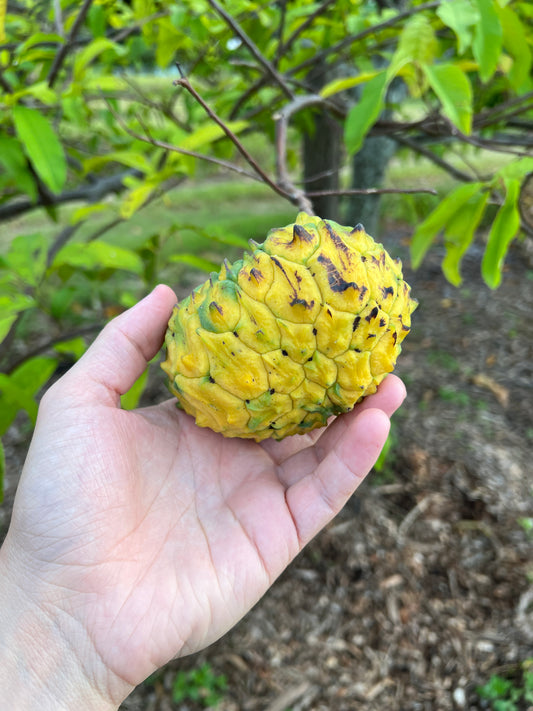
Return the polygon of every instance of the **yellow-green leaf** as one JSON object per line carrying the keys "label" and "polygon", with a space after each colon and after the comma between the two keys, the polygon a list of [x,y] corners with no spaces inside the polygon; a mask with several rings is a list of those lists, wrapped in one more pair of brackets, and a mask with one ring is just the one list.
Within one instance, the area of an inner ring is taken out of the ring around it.
{"label": "yellow-green leaf", "polygon": [[472,101],[473,95],[471,85],[467,75],[455,64],[436,64],[431,66],[423,65],[424,72],[431,87],[442,104],[443,112],[460,131],[465,134],[470,134],[472,126]]}
{"label": "yellow-green leaf", "polygon": [[498,8],[498,14],[501,24],[503,32],[503,46],[512,58],[513,61],[512,66],[507,73],[507,77],[512,87],[519,92],[526,84],[530,78],[532,63],[532,53],[529,45],[524,26],[516,13],[509,7]]}
{"label": "yellow-green leaf", "polygon": [[[210,144],[226,135],[223,129],[212,121],[209,121],[181,140],[178,144],[180,148],[191,150],[195,150],[207,144]],[[244,130],[249,126],[249,122],[240,119],[239,121],[229,122],[225,125],[236,135]]]}
{"label": "yellow-green leaf", "polygon": [[479,65],[479,71],[480,77],[483,82],[487,82],[493,75],[497,67],[501,51],[503,34],[501,24],[496,9],[496,4],[494,0],[473,0],[479,12],[479,19],[475,27],[475,32],[472,46],[473,54]]}
{"label": "yellow-green leaf", "polygon": [[0,0],[0,42],[5,42],[5,23],[7,4],[7,0]]}
{"label": "yellow-green leaf", "polygon": [[180,254],[176,254],[169,257],[170,262],[186,264],[196,269],[204,271],[208,273],[219,270],[220,265],[214,262],[193,254],[184,253]]}
{"label": "yellow-green leaf", "polygon": [[120,216],[124,219],[128,219],[139,209],[140,209],[153,192],[155,188],[155,185],[148,183],[144,183],[139,186],[129,191],[125,196],[120,207]]}
{"label": "yellow-green leaf", "polygon": [[363,72],[355,76],[335,79],[324,86],[319,93],[323,98],[327,98],[341,92],[352,88],[368,81],[376,76],[381,71],[372,71],[370,72]]}
{"label": "yellow-green leaf", "polygon": [[488,240],[482,262],[482,276],[489,287],[493,289],[497,288],[501,281],[501,272],[505,256],[510,243],[516,235],[520,226],[520,216],[518,208],[518,200],[520,192],[520,181],[516,179],[508,179],[504,181],[506,189],[506,197],[496,216],[489,234]]}
{"label": "yellow-green leaf", "polygon": [[460,264],[464,255],[471,244],[485,209],[489,195],[489,191],[478,192],[455,213],[446,226],[445,231],[445,246],[446,252],[442,264],[443,273],[449,282],[456,286],[460,285],[462,280],[460,272]]}
{"label": "yellow-green leaf", "polygon": [[460,186],[447,195],[438,206],[419,226],[412,237],[411,244],[411,259],[414,268],[417,268],[421,263],[429,247],[441,230],[443,230],[452,218],[455,213],[482,188],[483,183],[476,182]]}
{"label": "yellow-green leaf", "polygon": [[459,55],[463,54],[471,44],[474,28],[479,19],[479,9],[469,0],[449,0],[440,4],[436,11],[443,23],[453,30],[457,38],[457,51]]}
{"label": "yellow-green leaf", "polygon": [[95,240],[89,243],[74,243],[68,244],[59,251],[51,267],[56,268],[65,265],[91,270],[98,269],[119,269],[141,274],[143,270],[142,260],[136,253],[128,249],[109,244],[100,240]]}
{"label": "yellow-green leaf", "polygon": [[3,444],[0,439],[0,504],[2,504],[4,499],[4,488],[5,466],[5,454]]}
{"label": "yellow-green leaf", "polygon": [[344,138],[346,147],[349,154],[355,154],[361,146],[365,137],[372,126],[379,116],[384,106],[384,100],[387,83],[387,74],[383,71],[378,74],[366,83],[362,92],[360,101],[352,107],[346,119],[344,130]]}
{"label": "yellow-green leaf", "polygon": [[90,43],[83,49],[76,53],[74,63],[74,81],[76,82],[82,79],[87,67],[94,59],[105,51],[110,50],[117,51],[118,45],[109,39],[102,37],[98,37]]}

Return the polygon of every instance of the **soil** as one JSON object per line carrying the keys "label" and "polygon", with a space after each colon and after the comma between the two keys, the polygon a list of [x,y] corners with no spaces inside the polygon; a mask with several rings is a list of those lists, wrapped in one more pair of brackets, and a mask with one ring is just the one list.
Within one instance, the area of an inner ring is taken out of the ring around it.
{"label": "soil", "polygon": [[[381,471],[374,471],[335,520],[312,541],[249,614],[230,633],[202,653],[169,664],[122,703],[121,711],[197,711],[205,707],[197,700],[173,702],[171,688],[177,673],[208,664],[215,675],[225,675],[228,684],[217,707],[218,711],[382,711],[438,711],[491,708],[475,691],[497,673],[520,685],[522,663],[533,656],[533,537],[524,520],[533,516],[533,317],[533,265],[523,244],[510,251],[501,286],[495,292],[488,289],[479,276],[481,250],[468,253],[463,266],[464,287],[457,289],[446,282],[439,267],[443,256],[435,249],[415,274],[406,265],[404,273],[420,303],[396,370],[408,386],[408,399],[394,419],[392,447]],[[393,239],[382,238],[390,251],[408,260],[400,229],[387,225]],[[15,462],[26,445],[22,433],[8,443],[7,454]],[[2,518],[5,529],[16,482],[11,480]],[[158,385],[146,397],[158,399]],[[518,701],[516,709],[528,709],[526,701]]]}

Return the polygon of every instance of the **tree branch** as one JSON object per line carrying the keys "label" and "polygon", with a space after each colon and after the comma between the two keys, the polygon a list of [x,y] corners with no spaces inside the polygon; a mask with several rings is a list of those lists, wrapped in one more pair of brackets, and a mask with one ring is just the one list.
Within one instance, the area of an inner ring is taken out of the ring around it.
{"label": "tree branch", "polygon": [[257,61],[263,67],[265,71],[279,86],[285,95],[292,100],[294,95],[284,78],[277,70],[271,62],[267,60],[252,40],[234,19],[233,17],[222,8],[216,0],[208,0],[209,3],[218,14],[223,18],[226,23],[242,41]]}
{"label": "tree branch", "polygon": [[394,135],[393,139],[409,148],[414,152],[419,154],[427,158],[432,162],[447,172],[458,180],[465,182],[471,182],[472,176],[459,170],[449,163],[418,143],[405,136],[398,135]]}
{"label": "tree branch", "polygon": [[325,0],[314,12],[310,14],[302,24],[294,30],[294,31],[285,42],[278,47],[278,54],[277,52],[278,61],[285,55],[297,38],[321,15],[326,11],[328,7],[336,2],[336,0]]}
{"label": "tree branch", "polygon": [[57,78],[62,65],[75,40],[76,36],[84,21],[93,0],[85,0],[72,26],[68,39],[60,48],[53,61],[48,77],[48,86],[52,88]]}
{"label": "tree branch", "polygon": [[187,78],[183,77],[173,83],[176,85],[181,86],[189,92],[204,109],[207,114],[223,131],[226,135],[233,143],[239,152],[259,177],[266,184],[279,195],[292,201],[291,196],[271,179],[260,166],[235,135],[224,122],[209,106],[192,86]]}
{"label": "tree branch", "polygon": [[[90,184],[85,184],[57,195],[50,193],[46,198],[46,206],[55,206],[79,200],[90,202],[97,202],[110,193],[120,193],[124,188],[124,179],[129,176],[141,176],[140,171],[130,169],[120,173],[102,178]],[[27,198],[4,204],[0,206],[0,222],[45,205],[45,201],[41,198],[34,202]]]}
{"label": "tree branch", "polygon": [[343,196],[356,195],[395,194],[412,194],[423,193],[437,195],[437,191],[433,189],[411,188],[413,189],[391,188],[370,188],[366,189],[344,189],[334,190],[312,191],[305,193],[310,197],[314,197],[332,195],[339,195]]}
{"label": "tree branch", "polygon": [[44,342],[40,345],[27,352],[22,356],[10,362],[5,370],[6,374],[9,375],[18,367],[31,358],[35,357],[52,349],[56,344],[83,336],[90,335],[96,332],[101,331],[106,323],[99,322],[74,330],[68,333],[59,335]]}
{"label": "tree branch", "polygon": [[152,137],[145,125],[141,124],[147,135],[140,134],[129,127],[124,121],[121,116],[116,113],[109,103],[108,107],[113,116],[122,127],[124,131],[134,138],[141,141],[163,149],[169,151],[211,163],[258,181],[263,180],[259,176],[246,170],[235,164],[227,161],[176,146]]}
{"label": "tree branch", "polygon": [[305,192],[295,186],[291,180],[288,173],[286,161],[287,153],[287,141],[288,127],[291,117],[299,111],[311,106],[322,105],[324,102],[323,98],[317,95],[308,95],[299,97],[294,100],[285,106],[273,116],[275,122],[276,148],[276,163],[277,181],[279,185],[291,195],[294,202],[298,205],[299,209],[310,214],[314,213],[313,208]]}
{"label": "tree branch", "polygon": [[332,54],[339,53],[353,44],[369,36],[377,33],[392,26],[413,15],[423,11],[436,8],[440,5],[440,0],[431,0],[433,1],[406,10],[383,22],[372,26],[356,34],[347,37],[333,45],[319,52],[295,67],[289,70],[288,75],[293,75],[313,65],[317,64]]}

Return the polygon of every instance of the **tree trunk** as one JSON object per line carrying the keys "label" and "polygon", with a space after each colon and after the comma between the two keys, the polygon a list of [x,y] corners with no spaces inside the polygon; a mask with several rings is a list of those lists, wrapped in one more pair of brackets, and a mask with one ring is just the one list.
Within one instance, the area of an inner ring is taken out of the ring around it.
{"label": "tree trunk", "polygon": [[[361,149],[352,158],[352,176],[351,189],[358,189],[377,188],[381,186],[389,161],[395,152],[396,144],[394,140],[384,136],[366,137]],[[376,238],[379,228],[381,195],[355,195],[346,197],[346,222],[351,225],[362,223],[368,233]]]}
{"label": "tree trunk", "polygon": [[[340,125],[327,111],[315,110],[311,129],[304,133],[303,149],[304,187],[305,192],[339,190],[339,173],[342,157],[342,129]],[[340,200],[338,195],[325,195],[310,198],[314,208],[315,214],[325,219],[340,220]],[[307,77],[305,82],[318,91],[324,82],[324,73],[322,65],[313,68]]]}

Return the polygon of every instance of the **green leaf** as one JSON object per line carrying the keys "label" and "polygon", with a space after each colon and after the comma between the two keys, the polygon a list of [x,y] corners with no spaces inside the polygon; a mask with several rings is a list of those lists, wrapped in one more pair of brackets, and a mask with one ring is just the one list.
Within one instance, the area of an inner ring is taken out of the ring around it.
{"label": "green leaf", "polygon": [[452,29],[456,36],[457,40],[457,52],[461,56],[471,44],[472,40],[473,29],[479,20],[479,9],[472,2],[472,0],[448,0],[441,3],[437,9],[436,13],[445,25]]}
{"label": "green leaf", "polygon": [[434,60],[438,45],[436,37],[430,21],[428,17],[422,13],[412,16],[405,25],[400,35],[398,46],[395,57],[391,63],[400,62],[403,58],[421,65],[426,64],[431,64]]}
{"label": "green leaf", "polygon": [[10,328],[17,318],[17,314],[13,314],[6,316],[0,316],[0,344],[9,332]]}
{"label": "green leaf", "polygon": [[5,169],[8,175],[13,182],[20,190],[28,195],[33,202],[37,199],[37,187],[34,179],[30,171],[22,145],[18,139],[5,135],[0,135],[0,163]]}
{"label": "green leaf", "polygon": [[477,193],[455,213],[448,223],[445,230],[445,243],[446,253],[442,263],[442,270],[447,280],[455,286],[459,286],[462,280],[459,268],[462,259],[473,239],[485,209],[489,196],[489,191]]}
{"label": "green leaf", "polygon": [[98,37],[89,44],[82,50],[75,54],[74,69],[74,82],[78,82],[81,81],[89,64],[101,54],[108,50],[112,50],[116,53],[119,49],[118,45],[109,39],[102,37]]}
{"label": "green leaf", "polygon": [[489,287],[493,289],[497,288],[501,281],[501,272],[505,256],[510,243],[516,235],[520,226],[520,216],[518,208],[518,200],[520,192],[520,181],[516,179],[505,179],[506,195],[505,201],[498,211],[490,231],[481,267],[483,278]]}
{"label": "green leaf", "polygon": [[0,504],[2,504],[4,499],[4,489],[5,467],[5,453],[3,444],[0,438]]}
{"label": "green leaf", "polygon": [[344,130],[344,139],[347,150],[350,155],[355,154],[360,148],[366,135],[379,116],[384,106],[384,100],[387,83],[387,76],[386,72],[381,72],[372,79],[367,82],[363,89],[360,100],[356,105],[352,107],[346,119]]}
{"label": "green leaf", "polygon": [[140,275],[143,269],[142,261],[138,255],[133,251],[98,240],[95,240],[87,244],[83,243],[74,243],[68,244],[59,251],[52,265],[52,269],[57,269],[61,266],[66,265],[90,270],[101,269],[118,269],[133,272]]}
{"label": "green leaf", "polygon": [[411,259],[414,268],[417,268],[421,263],[429,247],[439,233],[448,223],[456,212],[483,187],[483,183],[477,182],[460,186],[450,193],[416,230],[411,241]]}
{"label": "green leaf", "polygon": [[100,213],[110,209],[110,205],[109,202],[102,202],[98,203],[92,203],[78,208],[70,215],[69,224],[74,225],[85,220],[89,217]]}
{"label": "green leaf", "polygon": [[[226,135],[222,128],[211,121],[201,126],[192,133],[188,135],[177,144],[181,148],[191,150],[195,150],[203,146],[213,143]],[[227,123],[227,127],[236,135],[246,129],[249,125],[249,121],[240,120]]]}
{"label": "green leaf", "polygon": [[208,273],[219,270],[220,265],[214,262],[193,254],[184,253],[182,254],[177,254],[169,256],[169,261],[175,263],[183,263],[197,269],[202,270]]}
{"label": "green leaf", "polygon": [[163,18],[158,24],[158,34],[156,46],[156,62],[159,67],[166,69],[176,58],[182,38],[182,33],[177,29],[173,25],[169,18]]}
{"label": "green leaf", "polygon": [[141,208],[153,192],[156,186],[150,182],[146,182],[125,194],[120,207],[120,216],[124,219],[129,219],[135,212]]}
{"label": "green leaf", "polygon": [[49,87],[47,81],[42,81],[33,84],[17,92],[12,97],[18,99],[28,96],[30,96],[44,104],[50,106],[54,106],[57,101],[57,93]]}
{"label": "green leaf", "polygon": [[57,366],[57,358],[38,356],[25,361],[11,374],[11,381],[18,387],[33,396],[46,384],[54,372]]}
{"label": "green leaf", "polygon": [[88,23],[91,31],[94,37],[102,37],[105,35],[106,19],[105,13],[102,5],[92,4],[88,14]]}
{"label": "green leaf", "polygon": [[80,336],[76,338],[64,341],[54,344],[54,349],[57,353],[71,355],[77,360],[84,354],[87,348],[84,338]]}
{"label": "green leaf", "polygon": [[0,374],[0,436],[3,436],[14,420],[17,414],[21,410],[25,410],[33,424],[35,424],[38,410],[37,404],[32,394],[15,382],[13,378],[5,374]]}
{"label": "green leaf", "polygon": [[479,65],[479,71],[480,77],[483,82],[487,82],[493,75],[497,67],[502,47],[502,27],[496,9],[494,0],[474,0],[479,13],[479,20],[476,24],[474,38],[472,46],[473,54]]}
{"label": "green leaf", "polygon": [[83,163],[83,169],[87,172],[98,170],[103,166],[110,162],[115,162],[141,171],[147,173],[152,170],[152,166],[146,157],[140,152],[133,150],[125,150],[123,151],[117,151],[109,152],[104,155],[87,159]]}
{"label": "green leaf", "polygon": [[512,161],[497,172],[496,176],[504,179],[509,178],[514,178],[521,180],[528,174],[533,171],[533,158],[523,157],[522,158]]}
{"label": "green leaf", "polygon": [[471,131],[472,125],[472,88],[468,76],[455,64],[436,64],[431,66],[424,64],[423,69],[429,83],[442,105],[444,113],[461,132],[468,135]]}
{"label": "green leaf", "polygon": [[135,409],[138,405],[140,399],[145,389],[148,378],[149,368],[147,367],[141,375],[135,382],[128,392],[121,396],[121,405],[122,409],[129,410]]}
{"label": "green leaf", "polygon": [[46,264],[48,241],[42,233],[36,233],[34,234],[17,236],[12,242],[6,256],[6,262],[9,268],[23,280],[27,284],[35,287],[42,277],[46,268]]}
{"label": "green leaf", "polygon": [[19,313],[35,306],[35,300],[31,297],[22,293],[16,293],[14,294],[0,294],[0,312],[4,317],[7,316],[16,315]]}
{"label": "green leaf", "polygon": [[374,71],[372,72],[363,72],[355,76],[335,79],[328,83],[320,90],[319,95],[325,98],[327,98],[341,92],[352,88],[368,81],[376,76],[381,72],[377,71]]}
{"label": "green leaf", "polygon": [[63,148],[56,134],[47,119],[38,111],[21,105],[13,106],[13,120],[17,134],[23,145],[25,151],[35,170],[45,184],[52,192],[59,193],[65,184],[67,173],[67,165]]}

